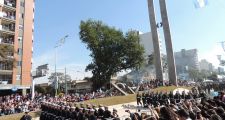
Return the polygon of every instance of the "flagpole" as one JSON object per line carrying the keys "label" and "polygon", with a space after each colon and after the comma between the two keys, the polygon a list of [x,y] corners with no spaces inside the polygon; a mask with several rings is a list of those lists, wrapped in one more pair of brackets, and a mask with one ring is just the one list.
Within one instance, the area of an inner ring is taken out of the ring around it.
{"label": "flagpole", "polygon": [[57,70],[56,72],[57,68],[57,64],[56,66],[57,62],[57,48],[61,46],[65,43],[65,39],[68,38],[68,35],[65,35],[64,37],[59,40],[56,44],[54,48],[55,48],[55,95],[56,97],[58,93],[56,92],[58,92],[59,84],[57,77]]}
{"label": "flagpole", "polygon": [[57,46],[55,46],[55,96],[57,96],[58,92],[57,94],[58,88],[58,81],[56,73],[57,73],[56,70],[57,56]]}

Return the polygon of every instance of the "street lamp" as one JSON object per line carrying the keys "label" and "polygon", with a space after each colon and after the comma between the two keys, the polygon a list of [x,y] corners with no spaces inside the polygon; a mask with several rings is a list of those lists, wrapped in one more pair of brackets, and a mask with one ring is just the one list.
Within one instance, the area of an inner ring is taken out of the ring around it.
{"label": "street lamp", "polygon": [[57,61],[57,48],[61,46],[65,43],[65,39],[68,38],[68,35],[65,36],[58,41],[54,47],[55,51],[55,97],[57,95],[58,85],[58,81],[56,69],[57,65],[56,67]]}

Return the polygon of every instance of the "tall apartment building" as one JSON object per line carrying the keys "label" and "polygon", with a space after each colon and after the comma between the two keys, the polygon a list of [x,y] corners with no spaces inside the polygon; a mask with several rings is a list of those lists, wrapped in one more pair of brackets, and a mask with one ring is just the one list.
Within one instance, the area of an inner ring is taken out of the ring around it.
{"label": "tall apartment building", "polygon": [[[140,39],[140,44],[144,47],[145,53],[144,54],[145,58],[146,58],[153,53],[154,53],[154,49],[152,37],[152,33],[150,32],[146,32],[148,33],[139,33]],[[159,40],[160,47],[160,51],[162,51],[162,44],[160,39],[159,38],[160,42]]]}
{"label": "tall apartment building", "polygon": [[205,70],[209,72],[213,72],[214,66],[213,67],[212,63],[209,62],[205,59],[204,59],[199,62],[200,70]]}
{"label": "tall apartment building", "polygon": [[175,58],[176,64],[177,74],[184,73],[188,72],[187,71],[187,69],[195,69],[199,70],[198,54],[198,53],[197,49],[193,49],[187,50],[183,49],[179,52],[175,52]]}
{"label": "tall apartment building", "polygon": [[12,57],[16,60],[16,64],[14,66],[10,64],[6,64],[0,61],[0,95],[6,91],[9,92],[13,90],[16,90],[24,93],[25,91],[26,90],[30,88],[32,78],[31,77],[32,58],[33,48],[32,46],[33,42],[34,20],[34,4],[35,0],[0,0],[0,44],[6,44],[14,47],[15,52],[14,53],[10,53],[8,57]]}

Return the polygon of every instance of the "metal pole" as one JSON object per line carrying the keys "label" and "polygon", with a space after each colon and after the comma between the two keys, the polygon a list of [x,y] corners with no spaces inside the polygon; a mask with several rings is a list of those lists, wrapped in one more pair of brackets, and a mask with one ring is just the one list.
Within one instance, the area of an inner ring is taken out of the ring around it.
{"label": "metal pole", "polygon": [[67,84],[66,71],[66,66],[65,68],[65,95],[67,95]]}
{"label": "metal pole", "polygon": [[57,96],[58,92],[57,94],[58,88],[58,82],[56,69],[57,57],[57,46],[55,46],[55,96]]}
{"label": "metal pole", "polygon": [[65,39],[69,36],[67,35],[65,36],[61,39],[60,39],[59,43],[56,44],[55,49],[55,79],[56,85],[55,89],[56,87],[55,91],[55,95],[57,95],[57,92],[59,88],[58,84],[59,82],[58,81],[56,69],[57,57],[57,48],[63,45],[65,41]]}
{"label": "metal pole", "polygon": [[32,85],[31,89],[32,91],[31,92],[32,96],[31,96],[33,101],[35,94],[35,84],[34,77],[32,77]]}

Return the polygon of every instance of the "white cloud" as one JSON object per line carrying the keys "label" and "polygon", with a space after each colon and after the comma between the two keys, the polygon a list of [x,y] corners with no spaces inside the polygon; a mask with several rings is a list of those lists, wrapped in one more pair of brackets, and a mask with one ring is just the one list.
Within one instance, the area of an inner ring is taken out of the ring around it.
{"label": "white cloud", "polygon": [[33,66],[32,67],[34,71],[36,67],[40,65],[47,64],[49,64],[49,66],[53,66],[54,65],[49,63],[49,62],[53,63],[51,62],[55,63],[55,55],[54,51],[50,51],[52,50],[49,51],[44,53],[44,54],[36,56],[35,58],[34,56]]}
{"label": "white cloud", "polygon": [[219,65],[219,61],[217,57],[217,55],[220,55],[225,56],[224,52],[220,44],[216,44],[218,45],[213,45],[212,49],[204,52],[204,53],[199,55],[199,60],[204,59],[205,59],[211,63],[216,67],[220,66]]}
{"label": "white cloud", "polygon": [[[79,80],[85,78],[83,77],[88,77],[92,76],[92,74],[89,70],[89,72],[85,72],[86,65],[84,64],[73,63],[70,63],[66,64],[57,64],[57,70],[55,71],[65,73],[65,66],[66,68],[66,74],[70,75],[73,80]],[[49,63],[49,70],[48,75],[44,77],[38,78],[35,79],[36,83],[37,84],[44,83],[48,82],[48,79],[51,74],[55,72],[54,59],[54,52],[50,51],[46,53],[43,53],[45,54],[39,56],[34,59],[33,69],[34,71],[36,67],[40,65],[45,64],[50,61],[52,61],[50,65]]]}

